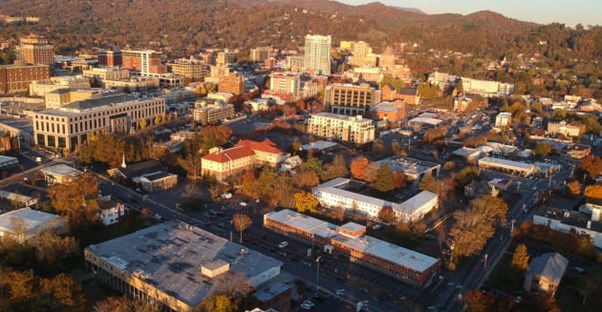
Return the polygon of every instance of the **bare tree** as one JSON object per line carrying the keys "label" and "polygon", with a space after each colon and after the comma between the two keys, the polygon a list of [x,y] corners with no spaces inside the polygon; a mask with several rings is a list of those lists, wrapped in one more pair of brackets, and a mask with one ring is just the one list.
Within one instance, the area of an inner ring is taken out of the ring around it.
{"label": "bare tree", "polygon": [[243,231],[250,227],[252,225],[252,221],[250,217],[247,215],[238,213],[233,215],[232,221],[235,228],[235,229],[239,231],[240,235],[240,243],[242,243],[242,237]]}

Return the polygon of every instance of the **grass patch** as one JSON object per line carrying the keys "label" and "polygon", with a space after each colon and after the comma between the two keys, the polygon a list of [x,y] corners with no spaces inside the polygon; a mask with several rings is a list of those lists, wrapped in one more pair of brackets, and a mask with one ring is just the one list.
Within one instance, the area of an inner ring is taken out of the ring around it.
{"label": "grass patch", "polygon": [[[578,274],[572,271],[568,271],[564,277],[557,292],[557,303],[562,311],[589,312],[600,311],[600,306],[602,306],[602,265],[590,265],[584,274]],[[583,299],[586,298],[585,304]]]}

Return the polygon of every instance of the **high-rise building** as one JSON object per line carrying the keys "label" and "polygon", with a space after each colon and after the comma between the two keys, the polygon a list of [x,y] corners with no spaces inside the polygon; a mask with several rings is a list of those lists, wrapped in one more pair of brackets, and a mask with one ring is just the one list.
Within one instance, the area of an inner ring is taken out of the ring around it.
{"label": "high-rise building", "polygon": [[17,48],[17,58],[18,60],[27,64],[31,64],[50,65],[54,64],[54,48],[48,39],[32,35],[27,37],[21,38],[19,40],[19,45]]}
{"label": "high-rise building", "polygon": [[166,107],[164,99],[158,98],[139,99],[133,96],[122,94],[113,94],[96,98],[74,102],[59,108],[36,112],[33,119],[35,145],[63,149],[74,150],[76,146],[87,142],[91,134],[98,133],[129,133],[136,129],[140,129],[142,119],[149,126],[157,116],[162,116],[165,112]]}
{"label": "high-rise building", "polygon": [[331,71],[330,51],[331,49],[331,36],[311,35],[307,35],[305,39],[305,69],[324,75],[330,75]]}
{"label": "high-rise building", "polygon": [[372,120],[363,118],[360,116],[353,116],[353,117],[342,115],[327,113],[324,112],[312,115],[308,122],[307,133],[320,137],[333,139],[360,144],[368,143],[373,141],[375,137],[375,127]]}
{"label": "high-rise building", "polygon": [[250,55],[251,61],[256,62],[263,62],[267,59],[269,58],[270,52],[270,48],[268,47],[259,47],[250,50]]}
{"label": "high-rise building", "polygon": [[115,67],[119,67],[122,66],[122,52],[119,50],[99,50],[98,53],[98,64],[101,66]]}
{"label": "high-rise building", "polygon": [[0,67],[0,95],[24,94],[28,92],[29,86],[33,81],[46,80],[50,79],[50,71],[48,65],[4,65]]}
{"label": "high-rise building", "polygon": [[290,101],[295,101],[299,99],[301,94],[301,83],[300,76],[296,74],[276,73],[271,75],[270,84],[270,92],[278,94],[286,94]]}
{"label": "high-rise building", "polygon": [[221,52],[218,52],[216,60],[216,64],[219,65],[224,65],[231,64],[235,62],[235,53],[230,51],[225,51]]}
{"label": "high-rise building", "polygon": [[219,80],[218,87],[218,92],[231,93],[235,95],[239,95],[244,94],[244,79],[235,73],[232,73],[227,76],[223,77]]}
{"label": "high-rise building", "polygon": [[167,67],[161,63],[161,53],[153,50],[143,50],[139,51],[133,50],[122,50],[122,68],[134,71],[138,71],[143,76],[147,76],[150,74],[160,74],[167,73]]}
{"label": "high-rise building", "polygon": [[379,62],[379,67],[385,69],[392,69],[395,65],[395,63],[396,57],[392,49],[388,47],[385,51],[385,52],[380,55]]}
{"label": "high-rise building", "polygon": [[351,51],[353,55],[350,59],[349,63],[354,66],[363,67],[376,67],[376,55],[372,53],[372,49],[369,44],[363,41],[359,41],[357,42],[353,42]]}
{"label": "high-rise building", "polygon": [[326,107],[333,113],[347,115],[363,115],[373,106],[380,102],[380,91],[377,91],[368,84],[355,85],[349,84],[333,84],[325,87],[325,94],[324,98]]}
{"label": "high-rise building", "polygon": [[179,75],[190,79],[194,81],[200,81],[209,75],[209,68],[203,61],[194,59],[179,59],[174,62],[167,64],[173,74]]}

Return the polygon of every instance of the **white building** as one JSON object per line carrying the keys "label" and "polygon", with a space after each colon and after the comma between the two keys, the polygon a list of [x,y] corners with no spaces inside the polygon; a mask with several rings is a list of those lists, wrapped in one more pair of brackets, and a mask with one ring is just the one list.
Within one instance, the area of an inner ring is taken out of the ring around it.
{"label": "white building", "polygon": [[100,215],[99,220],[105,225],[109,225],[113,224],[118,223],[121,217],[125,215],[125,210],[126,212],[125,206],[123,203],[111,200],[102,200],[99,202],[101,209],[99,213]]}
{"label": "white building", "polygon": [[307,130],[309,134],[315,135],[320,137],[340,140],[359,144],[363,144],[371,142],[375,139],[375,127],[372,120],[366,119],[361,116],[352,117],[324,112],[312,115],[308,122],[308,126]]}
{"label": "white building", "polygon": [[512,118],[512,114],[508,112],[500,112],[496,117],[495,123],[495,127],[502,128],[507,126],[510,125]]}
{"label": "white building", "polygon": [[253,112],[267,111],[269,108],[270,104],[270,100],[268,99],[255,99],[253,100],[245,101],[244,104],[248,106],[251,110]]}
{"label": "white building", "polygon": [[74,168],[64,164],[59,164],[52,166],[41,169],[40,171],[44,177],[46,182],[50,185],[57,184],[61,184],[69,182],[81,174],[82,172]]}
{"label": "white building", "polygon": [[489,157],[485,157],[478,160],[478,164],[479,168],[496,170],[508,172],[514,174],[518,174],[526,177],[536,172],[536,167],[532,164],[522,162],[514,161],[498,158]]}
{"label": "white building", "polygon": [[331,36],[311,35],[307,35],[305,38],[305,52],[304,65],[306,69],[322,75],[331,75],[331,70],[330,52],[331,48]]}
{"label": "white building", "polygon": [[585,204],[580,207],[578,212],[543,207],[536,211],[533,217],[533,223],[535,224],[548,226],[551,229],[566,233],[576,232],[578,234],[585,234],[590,236],[594,245],[598,248],[602,248],[602,206],[591,204]]}
{"label": "white building", "polygon": [[438,202],[438,198],[437,194],[427,191],[423,191],[415,196],[400,204],[369,196],[347,190],[352,183],[360,186],[364,183],[345,178],[337,178],[318,185],[312,189],[313,196],[317,198],[322,206],[333,208],[340,207],[358,212],[370,218],[377,218],[380,211],[383,207],[387,206],[391,207],[396,217],[403,222],[410,222],[422,219],[430,211],[437,207]]}
{"label": "white building", "polygon": [[18,210],[14,210],[0,215],[0,238],[6,235],[11,236],[21,242],[23,242],[41,231],[48,230],[57,230],[63,233],[66,229],[66,222],[57,215],[31,209],[32,208],[23,208]]}

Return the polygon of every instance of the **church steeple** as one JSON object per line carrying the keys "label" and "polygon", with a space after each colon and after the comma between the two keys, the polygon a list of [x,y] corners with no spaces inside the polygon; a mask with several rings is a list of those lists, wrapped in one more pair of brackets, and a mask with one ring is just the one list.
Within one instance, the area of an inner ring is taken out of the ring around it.
{"label": "church steeple", "polygon": [[123,154],[121,167],[125,169],[127,167],[125,159],[125,154]]}

